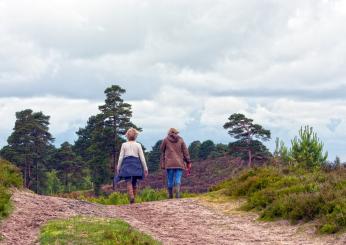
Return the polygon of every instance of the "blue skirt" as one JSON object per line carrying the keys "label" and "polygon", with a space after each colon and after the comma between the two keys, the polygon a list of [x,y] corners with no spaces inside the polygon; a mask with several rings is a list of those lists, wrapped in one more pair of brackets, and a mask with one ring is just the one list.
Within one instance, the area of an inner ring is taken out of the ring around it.
{"label": "blue skirt", "polygon": [[144,177],[144,172],[142,164],[140,158],[132,156],[129,156],[124,158],[118,175],[115,177],[115,181],[116,183],[124,179],[131,179],[129,178],[135,177],[138,179],[143,179]]}

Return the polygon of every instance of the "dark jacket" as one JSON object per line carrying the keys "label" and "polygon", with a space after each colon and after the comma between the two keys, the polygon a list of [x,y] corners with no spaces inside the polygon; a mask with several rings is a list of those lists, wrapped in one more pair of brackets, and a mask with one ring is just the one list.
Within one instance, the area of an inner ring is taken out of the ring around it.
{"label": "dark jacket", "polygon": [[124,179],[132,177],[136,177],[140,179],[143,179],[144,177],[144,173],[143,168],[140,159],[141,158],[130,156],[124,158],[119,173],[116,178],[116,182],[118,182],[122,179]]}
{"label": "dark jacket", "polygon": [[188,150],[184,141],[181,137],[175,134],[169,134],[163,141],[160,148],[161,153],[161,157],[160,162],[161,168],[166,169],[178,168],[179,169],[186,169],[186,167],[185,163],[191,163],[191,162]]}

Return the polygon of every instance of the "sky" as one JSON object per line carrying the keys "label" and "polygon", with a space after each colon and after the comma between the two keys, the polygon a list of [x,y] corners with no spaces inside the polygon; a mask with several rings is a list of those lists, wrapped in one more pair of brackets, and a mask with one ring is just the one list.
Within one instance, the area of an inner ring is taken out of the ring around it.
{"label": "sky", "polygon": [[51,116],[50,130],[58,145],[65,141],[73,142],[76,138],[75,132],[86,125],[87,118],[98,113],[98,106],[103,103],[105,89],[115,83],[126,89],[125,100],[133,106],[133,122],[144,129],[138,139],[149,149],[165,135],[169,127],[177,127],[187,142],[210,139],[216,142],[226,143],[233,140],[222,127],[232,113],[242,113],[272,132],[272,140],[265,144],[272,150],[276,136],[280,138],[289,146],[292,138],[297,135],[300,126],[311,125],[322,140],[331,160],[337,155],[346,161],[346,0],[292,0],[288,1],[268,0],[209,0],[187,1],[154,0],[150,1],[80,0],[0,0],[0,147],[4,145],[14,126],[15,112],[29,108]]}

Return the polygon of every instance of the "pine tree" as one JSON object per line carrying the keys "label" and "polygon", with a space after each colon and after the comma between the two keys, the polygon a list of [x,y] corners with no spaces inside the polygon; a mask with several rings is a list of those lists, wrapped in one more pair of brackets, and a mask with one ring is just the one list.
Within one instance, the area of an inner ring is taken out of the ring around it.
{"label": "pine tree", "polygon": [[76,187],[82,184],[83,179],[85,171],[87,167],[82,160],[73,150],[72,145],[67,142],[64,142],[54,155],[55,168],[58,172],[58,175],[64,186],[65,191],[70,192],[73,185],[74,189],[76,189]]}
{"label": "pine tree", "polygon": [[16,164],[22,171],[24,178],[24,187],[33,189],[39,194],[41,186],[41,182],[45,175],[45,171],[47,163],[46,161],[51,144],[54,140],[49,132],[49,116],[44,115],[42,112],[33,112],[30,108],[16,113],[16,122],[12,133],[8,139],[8,144],[1,152],[2,157]]}
{"label": "pine tree", "polygon": [[117,169],[116,168],[116,160],[118,156],[121,143],[122,143],[119,137],[125,134],[127,129],[131,127],[136,127],[131,121],[132,114],[131,105],[124,102],[121,96],[126,92],[126,90],[117,85],[113,85],[105,90],[106,98],[104,105],[99,106],[99,110],[100,110],[103,117],[104,127],[104,135],[108,144],[106,145],[111,156],[113,170]]}
{"label": "pine tree", "polygon": [[132,114],[131,105],[123,101],[122,96],[126,91],[117,85],[113,85],[105,90],[106,99],[104,105],[99,106],[100,113],[95,116],[90,117],[85,128],[81,129],[77,132],[78,138],[74,148],[76,152],[82,156],[83,160],[88,162],[92,174],[92,178],[94,185],[95,192],[99,193],[101,185],[108,182],[111,178],[116,169],[117,161],[121,145],[124,141],[124,135],[129,127],[133,127],[139,129],[131,121]]}
{"label": "pine tree", "polygon": [[189,145],[188,149],[190,154],[191,160],[195,160],[193,161],[199,160],[199,155],[201,144],[201,142],[197,140],[198,141],[194,141]]}
{"label": "pine tree", "polygon": [[229,135],[233,137],[242,141],[246,142],[246,149],[248,153],[248,166],[251,167],[252,165],[253,152],[251,148],[251,143],[254,137],[255,138],[265,141],[270,140],[271,134],[269,130],[264,129],[261,125],[253,123],[253,119],[246,118],[243,114],[236,113],[228,117],[229,121],[224,124],[224,128],[228,130]]}
{"label": "pine tree", "polygon": [[319,139],[314,131],[312,127],[306,126],[304,128],[302,127],[299,132],[299,137],[295,137],[291,142],[292,146],[291,147],[290,153],[295,162],[307,168],[319,167],[326,162],[328,156],[328,152],[323,152],[323,143],[319,141]]}
{"label": "pine tree", "polygon": [[210,140],[207,140],[203,142],[200,147],[199,152],[199,159],[204,160],[208,158],[208,157],[211,153],[211,152],[215,151],[215,146],[214,142]]}
{"label": "pine tree", "polygon": [[161,153],[160,151],[160,147],[162,143],[162,140],[158,140],[152,148],[148,155],[148,168],[150,172],[154,172],[158,170],[159,170],[160,166],[160,157]]}

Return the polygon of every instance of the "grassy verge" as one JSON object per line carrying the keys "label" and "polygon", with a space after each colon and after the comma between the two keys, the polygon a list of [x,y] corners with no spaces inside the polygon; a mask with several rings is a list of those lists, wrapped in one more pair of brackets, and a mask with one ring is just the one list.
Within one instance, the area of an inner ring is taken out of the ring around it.
{"label": "grassy verge", "polygon": [[21,187],[22,185],[22,180],[20,172],[15,166],[4,160],[0,159],[0,220],[7,216],[9,214],[11,210],[11,206],[10,202],[11,194],[9,190],[9,188],[14,187]]}
{"label": "grassy verge", "polygon": [[149,236],[134,229],[129,225],[121,220],[84,217],[76,217],[65,220],[54,220],[49,222],[41,228],[40,241],[41,245],[52,244],[60,244],[58,245],[69,244],[82,245],[86,244],[95,245],[100,244],[105,245],[109,244],[116,245],[114,244],[125,245],[155,245],[162,244]]}
{"label": "grassy verge", "polygon": [[212,189],[221,192],[227,196],[234,197],[246,197],[246,202],[242,206],[242,210],[255,210],[260,212],[260,219],[264,220],[287,219],[293,222],[315,220],[318,224],[318,230],[322,233],[333,233],[346,230],[346,169],[333,170],[328,172],[320,169],[308,170],[296,167],[288,167],[284,168],[274,167],[263,167],[259,168],[246,170],[236,177],[230,180],[224,182]]}
{"label": "grassy verge", "polygon": [[[64,197],[67,197],[86,201],[96,203],[107,205],[122,205],[129,204],[129,200],[127,195],[128,194],[119,192],[115,192],[107,196],[92,197],[79,192],[78,196],[73,193],[69,195],[64,195]],[[136,198],[136,202],[139,203],[153,201],[158,201],[167,199],[167,194],[166,190],[155,190],[151,188],[146,188],[142,190],[141,190],[137,196]],[[187,193],[182,193],[183,198],[196,196],[194,195],[196,194]]]}

